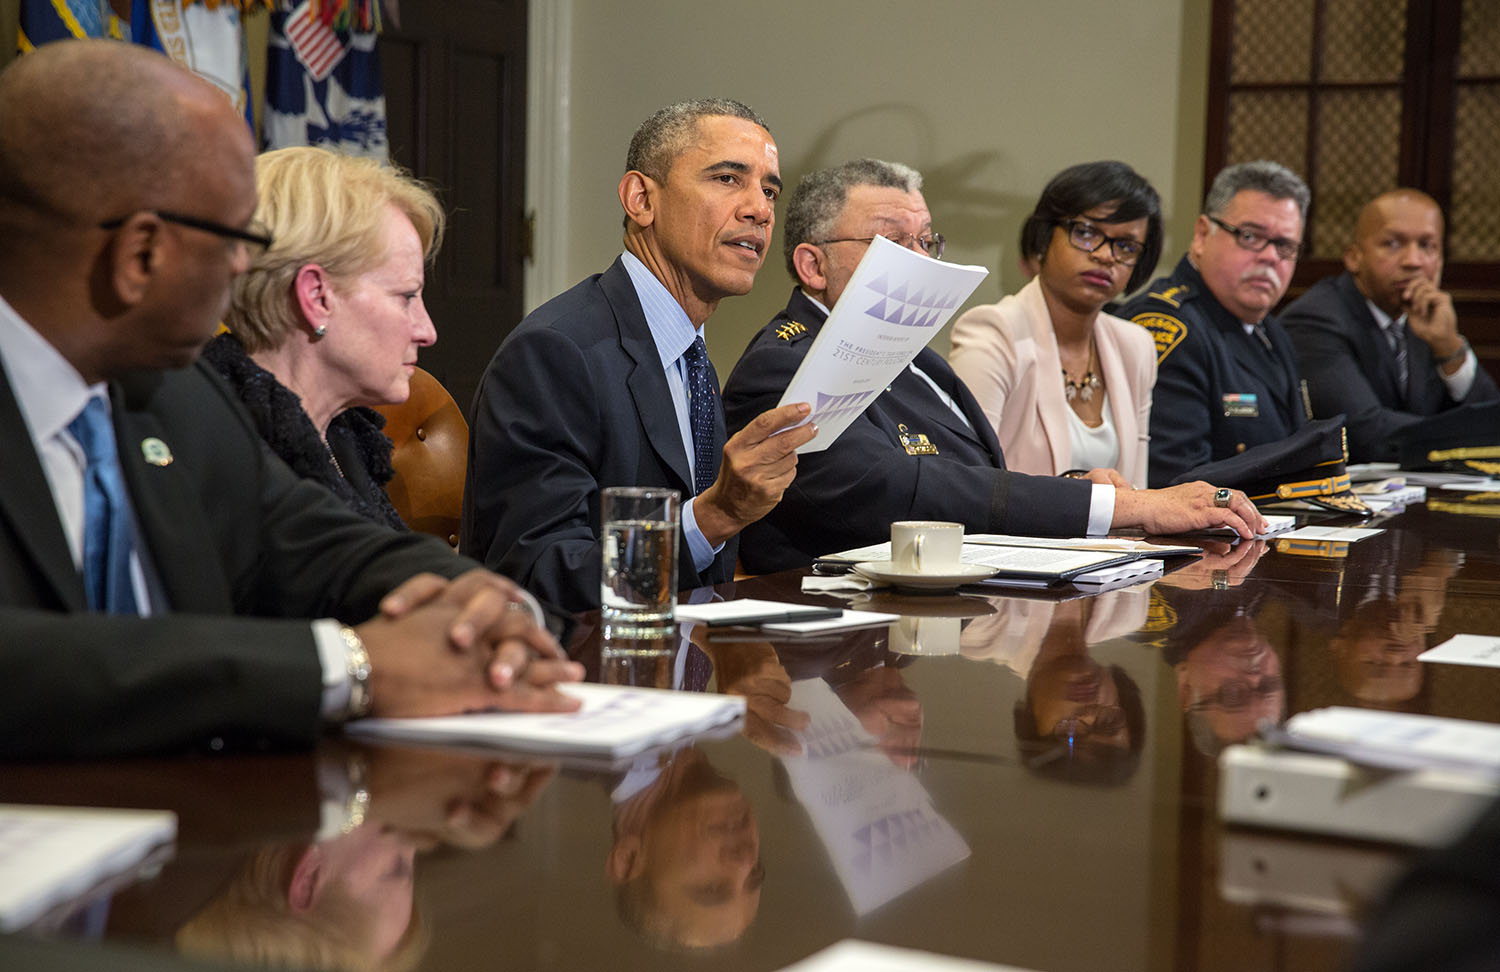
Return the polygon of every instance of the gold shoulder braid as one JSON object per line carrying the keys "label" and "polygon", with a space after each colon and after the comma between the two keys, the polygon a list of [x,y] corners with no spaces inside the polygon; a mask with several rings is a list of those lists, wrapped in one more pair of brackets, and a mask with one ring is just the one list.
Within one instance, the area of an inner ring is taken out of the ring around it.
{"label": "gold shoulder braid", "polygon": [[789,321],[775,329],[775,336],[779,339],[785,341],[789,341],[794,337],[798,335],[807,333],[807,328],[801,323],[794,321]]}

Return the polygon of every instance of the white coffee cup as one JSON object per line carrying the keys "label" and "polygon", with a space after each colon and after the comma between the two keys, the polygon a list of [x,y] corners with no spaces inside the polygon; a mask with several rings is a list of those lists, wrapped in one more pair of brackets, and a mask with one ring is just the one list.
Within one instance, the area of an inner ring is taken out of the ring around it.
{"label": "white coffee cup", "polygon": [[958,617],[903,616],[890,627],[889,648],[896,653],[912,655],[938,655],[955,654],[959,652],[963,619]]}
{"label": "white coffee cup", "polygon": [[898,521],[891,525],[891,558],[894,569],[905,573],[939,575],[955,573],[960,566],[964,527],[961,523],[936,521]]}

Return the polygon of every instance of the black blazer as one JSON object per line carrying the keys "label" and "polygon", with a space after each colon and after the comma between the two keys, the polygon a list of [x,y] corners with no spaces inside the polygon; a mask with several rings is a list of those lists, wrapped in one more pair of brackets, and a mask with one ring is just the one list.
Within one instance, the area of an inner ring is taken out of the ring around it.
{"label": "black blazer", "polygon": [[[145,619],[87,613],[83,584],[70,555],[52,495],[7,378],[0,369],[0,618],[0,757],[114,754],[216,743],[224,745],[309,744],[318,732],[322,672],[309,624],[304,618],[333,617],[354,624],[374,615],[380,598],[400,581],[424,569],[452,576],[474,565],[453,557],[441,541],[391,531],[352,512],[322,487],[298,477],[266,449],[239,404],[220,379],[201,363],[182,371],[145,373],[110,387],[122,469],[140,528],[141,548],[155,569],[154,595],[169,612]],[[167,466],[146,463],[141,443],[150,436],[164,442],[173,457]]]}
{"label": "black blazer", "polygon": [[[828,449],[799,456],[796,477],[775,509],[741,534],[741,558],[747,570],[761,572],[804,566],[824,554],[889,539],[890,522],[911,518],[957,521],[973,532],[1081,536],[1086,531],[1092,486],[1084,481],[1006,471],[1001,447],[981,407],[941,356],[925,347],[913,362],[959,404],[970,423],[966,426],[922,378],[905,369]],[[730,427],[738,429],[775,404],[790,382],[826,317],[798,288],[783,311],[755,336],[728,379],[724,395]],[[902,425],[907,433],[925,435],[938,452],[934,455],[912,455],[901,445]],[[792,334],[783,326],[794,320],[806,329]]]}
{"label": "black blazer", "polygon": [[[471,411],[468,460],[460,550],[518,581],[543,600],[570,612],[600,605],[600,490],[610,486],[650,486],[677,489],[685,501],[693,495],[692,475],[661,361],[628,272],[618,258],[605,273],[590,277],[532,312],[501,344],[482,377]],[[679,536],[679,588],[688,588],[732,580],[738,541],[732,537],[703,574],[695,570],[685,537]],[[716,405],[715,454],[721,454],[725,436],[722,409]]]}
{"label": "black blazer", "polygon": [[1280,317],[1296,348],[1300,372],[1307,383],[1315,417],[1345,413],[1351,462],[1394,461],[1398,456],[1393,434],[1420,419],[1465,404],[1496,400],[1500,394],[1492,377],[1480,365],[1466,399],[1455,402],[1437,370],[1428,344],[1407,334],[1408,384],[1404,395],[1400,388],[1396,358],[1349,272],[1319,281],[1286,308]]}

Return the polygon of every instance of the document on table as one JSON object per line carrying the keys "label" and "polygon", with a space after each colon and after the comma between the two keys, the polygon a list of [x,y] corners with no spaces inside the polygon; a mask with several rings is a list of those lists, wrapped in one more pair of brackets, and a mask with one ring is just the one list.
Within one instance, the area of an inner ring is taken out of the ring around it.
{"label": "document on table", "polygon": [[696,621],[712,626],[760,625],[820,620],[837,620],[840,616],[840,609],[821,606],[747,598],[700,604],[681,604],[675,608],[675,618],[680,621]]}
{"label": "document on table", "polygon": [[147,859],[158,859],[176,836],[176,815],[168,811],[0,805],[0,933],[12,932],[32,924],[53,909],[83,897],[120,878],[131,879]]}
{"label": "document on table", "polygon": [[1353,542],[1370,538],[1384,532],[1381,528],[1349,528],[1305,526],[1280,535],[1284,539]]}
{"label": "document on table", "polygon": [[[1109,555],[1120,558],[1152,557],[1157,558],[1184,555],[1197,556],[1203,552],[1199,547],[1188,545],[1163,545],[1139,539],[1106,537],[1092,538],[1050,538],[989,534],[965,534],[961,557],[963,563],[992,564],[988,558],[995,555],[994,547],[1019,548],[1048,551],[1067,551]],[[832,563],[885,562],[891,559],[891,544],[887,541],[823,555],[818,561]]]}
{"label": "document on table", "polygon": [[1273,741],[1288,747],[1341,756],[1355,763],[1393,769],[1449,768],[1500,774],[1500,725],[1452,718],[1334,706],[1297,714],[1287,721],[1285,729],[1268,734]]}
{"label": "document on table", "polygon": [[1459,634],[1417,656],[1417,660],[1423,662],[1460,664],[1487,667],[1500,667],[1500,637],[1468,634]]}
{"label": "document on table", "polygon": [[825,450],[899,374],[936,335],[989,272],[983,267],[943,263],[876,235],[778,404],[809,402],[813,409],[807,420],[819,425],[819,435],[797,450],[800,454]]}
{"label": "document on table", "polygon": [[442,717],[361,719],[346,724],[345,731],[356,736],[414,742],[488,746],[537,753],[619,758],[731,723],[745,715],[745,699],[737,696],[588,683],[560,683],[559,690],[582,700],[582,708],[572,713],[484,712]]}
{"label": "document on table", "polygon": [[917,969],[923,972],[1027,972],[1017,967],[953,957],[893,946],[848,939],[830,946],[811,956],[785,968],[780,972],[912,972]]}

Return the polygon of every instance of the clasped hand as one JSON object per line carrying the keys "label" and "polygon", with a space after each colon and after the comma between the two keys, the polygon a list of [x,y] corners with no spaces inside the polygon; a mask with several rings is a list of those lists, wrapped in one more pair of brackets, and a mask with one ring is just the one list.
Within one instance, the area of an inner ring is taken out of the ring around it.
{"label": "clasped hand", "polygon": [[371,658],[371,715],[396,717],[438,715],[489,709],[528,711],[572,711],[579,701],[557,690],[557,683],[581,680],[583,667],[567,659],[555,639],[534,621],[518,586],[486,569],[474,569],[452,580],[431,574],[420,574],[401,584],[382,600],[378,614],[356,628]]}

